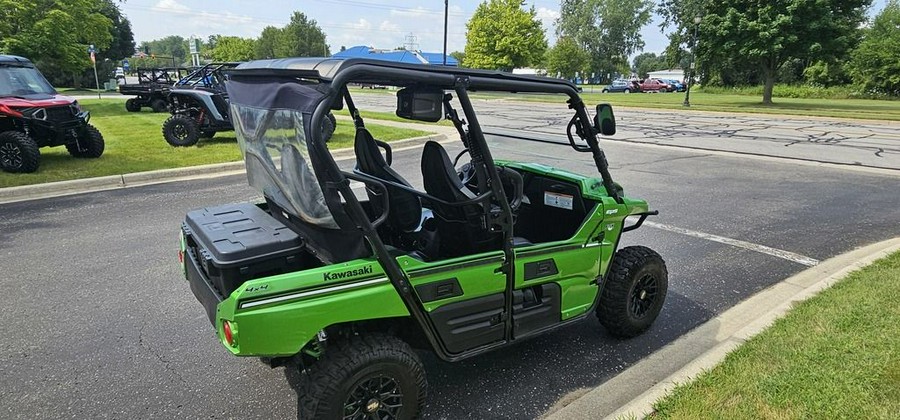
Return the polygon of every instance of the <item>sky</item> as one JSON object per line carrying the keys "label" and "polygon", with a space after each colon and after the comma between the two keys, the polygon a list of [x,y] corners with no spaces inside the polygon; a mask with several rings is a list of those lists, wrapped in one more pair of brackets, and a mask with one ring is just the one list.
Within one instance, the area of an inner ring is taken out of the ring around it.
{"label": "sky", "polygon": [[[414,1],[406,0],[314,0],[310,1],[284,0],[128,0],[121,5],[121,9],[131,22],[136,42],[147,41],[171,35],[179,35],[186,38],[193,36],[203,38],[215,34],[256,38],[265,26],[285,26],[294,10],[303,12],[323,29],[332,52],[336,52],[343,46],[367,45],[377,48],[392,49],[413,42],[418,49],[429,52],[442,52],[444,3],[439,0]],[[465,25],[481,0],[449,0],[448,52],[465,50]],[[559,0],[526,0],[526,5],[533,5],[546,30],[550,46],[555,42],[553,21],[559,16]],[[653,22],[643,28],[644,52],[661,53],[668,43],[666,35],[659,27],[659,19],[655,15]],[[874,0],[871,15],[881,10],[887,0]]]}

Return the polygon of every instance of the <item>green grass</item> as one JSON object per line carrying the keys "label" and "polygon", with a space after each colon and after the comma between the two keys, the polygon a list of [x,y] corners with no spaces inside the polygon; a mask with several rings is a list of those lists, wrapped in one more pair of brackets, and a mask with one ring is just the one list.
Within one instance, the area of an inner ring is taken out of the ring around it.
{"label": "green grass", "polygon": [[[410,123],[418,123],[418,121],[402,118],[393,113],[383,112],[367,111],[361,110],[360,113],[364,121],[369,119],[391,121]],[[434,124],[445,126],[452,126],[452,122],[448,120],[444,119]],[[337,111],[333,111],[335,115],[349,116],[349,111],[345,109]],[[425,123],[429,125],[433,123]],[[366,128],[370,125],[366,124]]]}
{"label": "green grass", "polygon": [[670,395],[655,404],[656,412],[653,419],[897,419],[900,408],[900,286],[900,251],[862,270],[853,273],[830,289],[796,307],[784,318],[728,355],[720,365],[701,375],[693,382],[676,387]]}
{"label": "green grass", "polygon": [[[169,146],[162,137],[161,128],[163,121],[170,116],[166,113],[153,113],[148,110],[138,113],[129,113],[124,110],[124,102],[119,100],[94,100],[78,101],[91,112],[91,121],[104,135],[106,146],[103,156],[98,159],[76,159],[71,157],[64,147],[41,148],[41,163],[37,172],[29,174],[13,174],[0,172],[0,188],[66,180],[94,177],[235,161],[241,160],[241,155],[233,132],[217,133],[213,139],[201,140],[196,147],[178,148]],[[428,134],[422,131],[368,124],[368,128],[374,137],[386,141],[409,138]],[[329,148],[343,148],[352,146],[354,130],[349,121],[339,121],[335,134],[329,143]]]}
{"label": "green grass", "polygon": [[[693,111],[736,112],[863,119],[900,121],[900,101],[863,99],[835,99],[773,98],[774,104],[768,105],[762,104],[762,97],[736,94],[716,94],[692,91],[690,96],[691,108],[683,108],[685,93],[646,93],[642,94],[602,93],[595,87],[594,93],[590,93],[590,89],[585,87],[582,97],[587,104],[607,102],[615,106]],[[472,96],[484,99],[516,99],[528,101],[555,102],[563,104],[564,100],[563,96],[517,94],[519,95],[478,93]]]}

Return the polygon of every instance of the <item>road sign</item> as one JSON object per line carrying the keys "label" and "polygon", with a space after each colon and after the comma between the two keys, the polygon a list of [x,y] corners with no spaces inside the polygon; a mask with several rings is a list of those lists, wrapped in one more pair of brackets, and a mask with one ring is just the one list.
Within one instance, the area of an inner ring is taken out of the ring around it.
{"label": "road sign", "polygon": [[96,52],[95,46],[94,44],[90,44],[88,48],[88,52],[92,54]]}
{"label": "road sign", "polygon": [[130,64],[128,60],[129,59],[124,59],[122,64],[123,70],[127,72],[128,71],[130,70]]}
{"label": "road sign", "polygon": [[92,63],[96,64],[96,60],[95,53],[96,52],[92,51],[90,53],[90,59],[92,62]]}

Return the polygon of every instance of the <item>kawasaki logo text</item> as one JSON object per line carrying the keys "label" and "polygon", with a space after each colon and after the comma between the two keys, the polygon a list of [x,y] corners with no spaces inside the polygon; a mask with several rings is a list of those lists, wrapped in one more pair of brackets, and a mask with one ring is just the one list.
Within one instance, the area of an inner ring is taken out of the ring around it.
{"label": "kawasaki logo text", "polygon": [[362,275],[368,274],[372,274],[373,270],[371,265],[362,268],[337,272],[327,272],[323,273],[323,281],[345,279]]}

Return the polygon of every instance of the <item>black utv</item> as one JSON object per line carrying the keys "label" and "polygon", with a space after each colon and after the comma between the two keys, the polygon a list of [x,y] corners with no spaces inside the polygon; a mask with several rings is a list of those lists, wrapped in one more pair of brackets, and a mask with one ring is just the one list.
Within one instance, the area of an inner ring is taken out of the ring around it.
{"label": "black utv", "polygon": [[155,112],[164,112],[169,108],[166,97],[171,87],[180,80],[185,69],[177,68],[141,68],[136,71],[139,83],[133,84],[123,84],[118,87],[120,94],[135,97],[127,99],[124,106],[128,112],[140,112],[143,107],[149,107]]}
{"label": "black utv", "polygon": [[[170,145],[178,147],[194,146],[201,138],[212,138],[216,132],[234,130],[229,112],[228,94],[225,89],[226,73],[241,63],[210,63],[196,70],[177,83],[168,93],[168,102],[172,116],[164,122],[162,130],[165,139]],[[332,136],[336,126],[336,118],[330,112],[322,123],[323,134],[326,140]]]}
{"label": "black utv", "polygon": [[227,93],[224,87],[225,78],[224,71],[235,67],[240,63],[212,63],[195,70],[180,80],[167,94],[168,108],[173,115],[164,122],[162,130],[165,139],[171,146],[191,146],[196,144],[200,138],[212,138],[218,131],[232,131],[233,127],[229,115]]}

